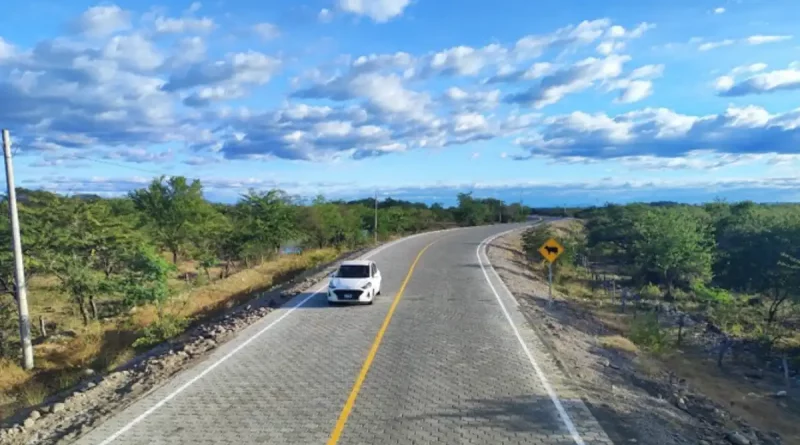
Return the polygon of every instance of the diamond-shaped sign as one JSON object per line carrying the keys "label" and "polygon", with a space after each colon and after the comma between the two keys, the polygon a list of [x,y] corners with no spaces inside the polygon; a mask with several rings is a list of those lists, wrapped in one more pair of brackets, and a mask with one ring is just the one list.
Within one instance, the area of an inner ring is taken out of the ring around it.
{"label": "diamond-shaped sign", "polygon": [[564,251],[564,247],[559,243],[555,239],[551,238],[542,245],[538,250],[541,255],[548,261],[552,264]]}

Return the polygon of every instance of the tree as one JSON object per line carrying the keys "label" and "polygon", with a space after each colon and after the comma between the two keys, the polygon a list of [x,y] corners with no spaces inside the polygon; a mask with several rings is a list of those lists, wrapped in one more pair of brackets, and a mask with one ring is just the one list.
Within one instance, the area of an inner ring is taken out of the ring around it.
{"label": "tree", "polygon": [[237,228],[242,234],[246,252],[252,256],[263,258],[265,254],[272,255],[277,254],[282,244],[299,235],[294,223],[295,219],[294,209],[288,195],[280,190],[271,190],[267,192],[258,192],[251,189],[248,194],[244,195],[236,209]]}
{"label": "tree", "polygon": [[712,252],[713,243],[710,237],[710,228],[703,226],[699,220],[686,210],[678,208],[648,210],[634,225],[635,239],[633,246],[638,278],[645,279],[654,272],[666,287],[668,297],[672,297],[672,290],[675,283],[679,282],[687,286],[695,280],[706,281],[711,278]]}
{"label": "tree", "polygon": [[163,176],[152,181],[148,188],[134,191],[129,195],[135,206],[141,213],[144,220],[152,230],[155,238],[158,243],[172,254],[173,263],[177,264],[180,252],[197,236],[199,229],[208,219],[214,210],[204,199],[202,193],[202,185],[199,180],[194,180],[190,183],[183,177],[179,176],[171,177],[167,180]]}
{"label": "tree", "polygon": [[790,259],[800,257],[800,211],[795,209],[767,208],[750,203],[744,203],[732,207],[730,216],[720,224],[722,230],[718,237],[718,244],[721,251],[720,259],[715,267],[718,272],[717,281],[723,286],[741,292],[758,294],[768,300],[767,311],[765,321],[768,326],[774,322],[783,305],[797,295],[798,277]]}
{"label": "tree", "polygon": [[480,201],[473,198],[471,193],[458,193],[458,207],[456,211],[457,219],[462,225],[473,226],[484,224],[492,219],[490,208]]}
{"label": "tree", "polygon": [[176,271],[176,266],[167,262],[151,248],[143,247],[132,254],[128,262],[128,267],[125,273],[119,281],[118,288],[123,297],[125,304],[131,307],[147,304],[156,305],[160,318],[163,314],[164,303],[168,301],[172,294],[168,284],[169,273]]}

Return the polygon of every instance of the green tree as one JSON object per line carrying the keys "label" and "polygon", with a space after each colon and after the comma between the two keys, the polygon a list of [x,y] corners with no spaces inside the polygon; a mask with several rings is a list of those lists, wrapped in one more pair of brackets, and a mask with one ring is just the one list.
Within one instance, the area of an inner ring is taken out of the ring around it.
{"label": "green tree", "polygon": [[645,279],[655,273],[666,287],[668,297],[672,297],[673,286],[678,283],[688,286],[694,280],[707,281],[711,278],[711,269],[713,257],[713,243],[710,237],[710,228],[706,227],[691,213],[679,208],[668,209],[652,209],[645,213],[634,223],[635,237],[633,247],[638,278]]}
{"label": "green tree", "polygon": [[193,240],[198,236],[200,229],[213,213],[213,209],[204,199],[202,193],[202,183],[198,180],[194,180],[190,183],[183,177],[179,176],[171,177],[167,180],[163,176],[152,181],[148,188],[134,191],[129,195],[134,204],[153,233],[155,240],[172,254],[173,263],[177,264],[181,251]]}
{"label": "green tree", "polygon": [[241,232],[246,251],[249,256],[261,258],[277,254],[282,244],[299,235],[295,225],[295,212],[289,197],[286,193],[280,190],[271,190],[267,192],[259,192],[252,190],[244,196],[237,206],[236,213],[237,230]]}
{"label": "green tree", "polygon": [[456,216],[459,223],[468,226],[475,226],[484,224],[488,222],[492,219],[491,210],[489,207],[480,201],[473,198],[471,193],[458,193],[458,206],[456,210]]}
{"label": "green tree", "polygon": [[800,256],[800,211],[796,208],[770,208],[749,203],[743,203],[732,207],[730,216],[720,224],[721,232],[717,237],[720,250],[720,259],[715,267],[718,274],[716,279],[722,286],[741,292],[760,295],[768,300],[766,317],[766,325],[772,325],[783,305],[797,296],[798,277],[791,260]]}
{"label": "green tree", "polygon": [[176,270],[176,266],[166,261],[153,248],[142,247],[130,256],[125,272],[119,281],[118,288],[126,305],[130,307],[151,304],[157,307],[159,316],[163,316],[163,307],[172,295],[168,282],[170,274]]}

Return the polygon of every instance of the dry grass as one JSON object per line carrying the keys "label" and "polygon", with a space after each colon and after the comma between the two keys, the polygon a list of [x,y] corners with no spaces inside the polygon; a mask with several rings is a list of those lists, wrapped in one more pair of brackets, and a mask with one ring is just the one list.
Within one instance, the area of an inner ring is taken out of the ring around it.
{"label": "dry grass", "polygon": [[[43,315],[47,322],[56,324],[58,332],[73,331],[76,337],[55,341],[47,341],[35,346],[36,373],[28,373],[12,361],[0,359],[0,418],[5,418],[18,409],[40,403],[49,395],[77,383],[81,369],[110,370],[133,358],[136,352],[132,345],[139,335],[139,331],[158,320],[157,310],[151,306],[138,308],[128,316],[115,317],[83,326],[79,313],[59,289],[57,280],[51,277],[39,276],[29,281],[31,310],[34,316]],[[254,293],[270,288],[322,263],[333,261],[341,253],[334,249],[311,250],[299,255],[287,255],[203,286],[188,286],[183,280],[174,280],[173,287],[177,295],[165,308],[165,313],[183,318],[196,318],[210,315],[248,300]],[[195,272],[195,264],[188,262],[180,266],[180,273]],[[219,271],[212,271],[213,277]]]}
{"label": "dry grass", "polygon": [[610,336],[604,336],[599,338],[598,341],[601,346],[608,349],[612,349],[632,354],[638,354],[639,350],[635,344],[627,338],[619,335],[612,335]]}
{"label": "dry grass", "polygon": [[550,226],[554,231],[558,237],[562,237],[567,236],[571,234],[582,232],[584,231],[585,223],[581,220],[567,219],[569,220],[561,220],[551,223]]}
{"label": "dry grass", "polygon": [[17,386],[24,382],[29,378],[29,374],[17,364],[7,359],[0,359],[0,388],[9,388]]}

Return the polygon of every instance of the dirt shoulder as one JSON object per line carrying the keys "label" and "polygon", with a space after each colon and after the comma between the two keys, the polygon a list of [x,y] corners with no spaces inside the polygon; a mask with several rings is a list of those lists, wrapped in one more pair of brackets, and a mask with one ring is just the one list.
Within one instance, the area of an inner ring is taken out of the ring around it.
{"label": "dirt shoulder", "polygon": [[[793,435],[800,426],[800,419],[796,423],[788,416],[785,425],[767,424],[770,430],[759,430],[751,426],[754,419],[745,419],[720,400],[705,395],[705,388],[718,393],[721,385],[733,384],[710,373],[701,380],[689,376],[685,378],[678,365],[643,352],[621,334],[614,311],[554,291],[555,300],[552,305],[547,305],[548,284],[533,272],[522,252],[521,231],[516,231],[495,240],[488,248],[488,255],[494,267],[520,304],[521,308],[553,357],[567,376],[582,392],[584,401],[610,437],[617,444],[637,443],[666,445],[691,444],[733,444],[770,445],[798,443],[800,436]],[[770,416],[783,411],[793,416],[777,399],[763,398],[762,402],[771,406],[763,415]],[[693,368],[700,362],[690,362],[683,367]],[[782,439],[771,431],[781,429]],[[683,362],[691,358],[680,357]],[[743,388],[736,388],[737,395]]]}

